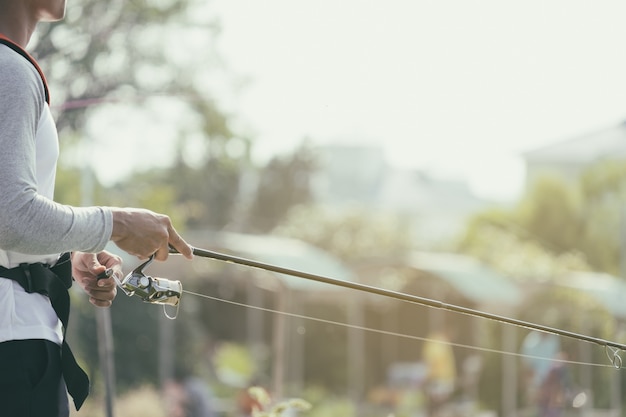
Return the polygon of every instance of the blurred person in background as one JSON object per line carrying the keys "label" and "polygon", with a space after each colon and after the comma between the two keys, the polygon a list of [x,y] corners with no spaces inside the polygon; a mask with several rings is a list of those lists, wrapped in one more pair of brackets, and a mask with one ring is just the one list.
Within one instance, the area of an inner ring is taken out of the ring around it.
{"label": "blurred person in background", "polygon": [[522,361],[524,368],[524,383],[526,390],[526,398],[528,405],[535,408],[539,408],[540,393],[545,380],[553,365],[553,359],[557,357],[561,349],[559,337],[553,334],[533,330],[529,332],[522,342],[520,352],[523,356]]}
{"label": "blurred person in background", "polygon": [[427,368],[427,374],[425,384],[425,396],[427,404],[427,415],[430,417],[439,415],[443,406],[450,401],[455,391],[457,379],[456,361],[451,344],[450,330],[442,329],[430,335],[425,342],[422,354],[424,362]]}
{"label": "blurred person in background", "polygon": [[192,249],[178,234],[167,216],[142,209],[103,207],[73,207],[53,202],[56,166],[59,150],[57,130],[50,111],[50,95],[44,75],[37,63],[25,50],[38,23],[63,19],[65,12],[65,0],[0,0],[0,150],[0,183],[2,187],[0,204],[0,415],[14,417],[69,416],[68,390],[78,410],[89,393],[88,377],[77,364],[65,340],[65,330],[69,316],[69,289],[74,279],[96,307],[109,307],[116,294],[115,282],[111,277],[98,280],[97,276],[110,268],[117,277],[121,277],[121,258],[102,250],[109,241],[115,242],[119,248],[142,259],[154,255],[157,260],[166,260],[170,244],[188,258],[192,258]]}
{"label": "blurred person in background", "polygon": [[550,367],[542,381],[537,397],[537,401],[539,408],[539,417],[561,417],[568,408],[572,406],[573,390],[572,376],[568,365],[569,355],[564,349],[556,355],[556,361],[552,362]]}
{"label": "blurred person in background", "polygon": [[215,397],[209,386],[200,378],[196,376],[187,368],[178,368],[175,372],[174,378],[166,382],[164,389],[165,400],[168,412],[168,417],[218,417],[215,408]]}

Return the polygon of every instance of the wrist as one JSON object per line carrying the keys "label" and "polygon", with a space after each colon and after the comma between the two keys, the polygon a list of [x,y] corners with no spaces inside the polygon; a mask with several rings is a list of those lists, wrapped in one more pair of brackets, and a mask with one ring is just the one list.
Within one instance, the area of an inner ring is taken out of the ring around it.
{"label": "wrist", "polygon": [[114,242],[121,240],[125,236],[128,229],[128,225],[130,224],[130,214],[125,210],[117,208],[112,208],[112,229],[111,236],[110,240]]}

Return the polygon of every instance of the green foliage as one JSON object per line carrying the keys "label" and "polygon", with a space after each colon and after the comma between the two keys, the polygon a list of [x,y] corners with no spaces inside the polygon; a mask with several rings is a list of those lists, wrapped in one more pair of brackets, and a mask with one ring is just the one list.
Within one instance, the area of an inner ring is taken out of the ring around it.
{"label": "green foliage", "polygon": [[[94,0],[68,3],[66,18],[58,23],[40,25],[31,45],[50,82],[58,128],[64,141],[63,155],[71,154],[74,145],[83,134],[90,120],[105,120],[110,125],[117,124],[110,114],[124,112],[129,124],[135,114],[143,114],[157,121],[167,115],[172,117],[172,129],[176,152],[172,154],[173,167],[159,168],[129,180],[115,188],[112,195],[104,195],[96,201],[101,204],[129,206],[142,198],[147,208],[172,214],[177,225],[222,227],[232,219],[242,161],[248,161],[249,140],[234,137],[228,116],[221,110],[212,93],[212,86],[219,85],[221,89],[235,86],[235,78],[227,71],[214,43],[219,33],[219,26],[206,3],[195,0],[135,1],[113,0],[105,3]],[[57,194],[62,201],[75,204],[79,201],[69,179],[61,175]],[[137,154],[137,168],[156,167],[155,161],[145,160]],[[60,170],[76,165],[77,157],[70,160],[61,158]],[[136,180],[153,191],[142,190],[138,199]],[[169,113],[181,116],[176,121]]]}
{"label": "green foliage", "polygon": [[216,373],[221,381],[230,382],[234,386],[247,386],[255,376],[257,371],[257,367],[250,352],[244,346],[230,342],[226,342],[221,344],[215,353],[213,361]]}
{"label": "green foliage", "polygon": [[310,184],[310,177],[317,167],[315,156],[304,142],[294,153],[283,157],[275,157],[260,171],[258,187],[248,212],[247,228],[252,232],[265,233],[270,231],[283,220],[291,208],[298,205],[310,203],[312,199]]}
{"label": "green foliage", "polygon": [[[129,388],[146,383],[156,384],[158,380],[158,351],[155,347],[158,340],[158,321],[163,309],[157,308],[152,308],[135,297],[131,298],[119,294],[110,310],[115,344],[114,358],[116,373],[116,383],[119,392],[123,392]],[[103,393],[105,388],[101,379],[98,345],[96,318],[95,314],[96,310],[81,293],[72,302],[72,315],[69,332],[73,341],[73,348],[86,367],[93,383],[93,393],[97,395]]]}
{"label": "green foliage", "polygon": [[[591,167],[583,174],[578,183],[568,183],[553,177],[543,177],[530,187],[523,199],[513,208],[484,211],[472,219],[459,242],[460,249],[482,260],[508,275],[523,281],[557,282],[566,272],[588,270],[619,274],[622,242],[624,187],[626,176],[626,163],[622,161],[605,161]],[[577,291],[548,286],[528,297],[526,304],[520,307],[520,319],[603,339],[615,338],[615,320],[604,306],[591,297]],[[500,387],[492,382],[495,375],[486,375],[481,382],[481,392],[491,393],[484,399],[496,398]],[[610,368],[593,372],[592,387],[608,386],[610,382]],[[606,407],[609,402],[606,390],[594,390],[595,406]],[[595,363],[606,363],[605,352],[601,349],[593,350],[593,358],[583,358]],[[569,339],[562,339],[573,360],[581,360]],[[490,355],[486,360],[497,362],[500,357]],[[492,340],[497,341],[501,336],[496,335]],[[498,404],[487,404],[494,408]]]}
{"label": "green foliage", "polygon": [[311,411],[306,415],[309,417],[323,417],[327,416],[346,417],[352,417],[356,416],[356,412],[354,404],[347,399],[331,397],[317,405],[313,405]]}
{"label": "green foliage", "polygon": [[370,257],[386,256],[397,257],[412,247],[408,227],[396,217],[388,216],[356,208],[344,211],[328,211],[316,206],[296,206],[288,213],[287,218],[272,232],[275,234],[299,239],[326,250],[341,259],[348,262],[356,261]]}
{"label": "green foliage", "polygon": [[[348,365],[348,332],[345,328],[324,323],[309,322],[303,324],[305,329],[303,347],[303,370],[307,383],[323,386],[334,393],[344,392],[347,385]],[[347,313],[344,305],[336,305],[329,304],[303,307],[301,311],[306,315],[336,322],[346,321]]]}
{"label": "green foliage", "polygon": [[589,167],[582,175],[580,181],[581,189],[586,199],[590,201],[613,197],[612,200],[621,200],[625,197],[626,187],[626,160],[611,160],[601,161]]}
{"label": "green foliage", "polygon": [[596,269],[621,276],[624,272],[624,254],[626,218],[626,212],[624,208],[626,201],[626,160],[609,160],[592,165],[583,174],[580,181],[580,187],[584,198],[585,204],[583,211],[585,219],[585,226],[581,238],[580,247],[587,255],[591,263]]}
{"label": "green foliage", "polygon": [[224,158],[213,157],[197,168],[192,168],[181,163],[177,164],[170,170],[164,172],[162,183],[169,184],[175,190],[177,202],[186,214],[185,224],[190,228],[204,228],[221,229],[233,221],[238,202],[241,167],[237,161]]}
{"label": "green foliage", "polygon": [[[490,265],[507,276],[521,280],[531,279],[535,281],[545,281],[571,270],[588,270],[589,268],[584,256],[579,251],[557,252],[551,251],[515,226],[514,219],[510,216],[503,216],[503,213],[492,211],[475,217],[468,226],[467,232],[460,242],[460,246],[464,252],[477,258]],[[508,218],[506,222],[502,222],[503,218]]]}
{"label": "green foliage", "polygon": [[234,220],[238,203],[238,191],[241,169],[239,161],[218,158],[208,161],[200,167],[191,167],[180,161],[172,167],[156,168],[141,174],[136,174],[111,188],[107,196],[107,205],[140,207],[168,214],[179,229],[221,229]]}
{"label": "green foliage", "polygon": [[580,188],[553,177],[545,177],[538,179],[521,201],[514,208],[485,211],[472,219],[459,242],[460,249],[479,258],[511,276],[541,280],[549,280],[569,270],[592,270],[618,274],[620,270],[620,230],[619,219],[621,209],[613,195],[600,199],[590,199],[591,185],[600,183],[597,172],[590,177],[583,176]]}
{"label": "green foliage", "polygon": [[522,320],[557,328],[566,329],[574,332],[605,339],[609,339],[614,333],[614,322],[610,314],[604,306],[594,298],[577,290],[558,287],[554,288],[547,287],[538,292],[532,297],[528,297],[526,304],[520,308]]}
{"label": "green foliage", "polygon": [[290,399],[281,401],[274,405],[271,404],[271,399],[266,390],[260,387],[254,386],[248,389],[249,395],[253,398],[260,407],[255,407],[252,411],[252,417],[279,417],[283,416],[285,412],[292,410],[307,411],[311,409],[311,405],[307,402],[301,399]]}
{"label": "green foliage", "polygon": [[55,191],[55,201],[56,201],[62,204],[75,205],[80,205],[81,201],[81,185],[77,178],[80,178],[80,170],[75,168],[67,167],[57,169]]}
{"label": "green foliage", "polygon": [[81,206],[87,197],[90,203],[97,204],[110,205],[108,193],[95,177],[92,172],[86,170],[82,167],[71,164],[64,163],[64,157],[59,161],[56,173],[54,200],[62,204]]}
{"label": "green foliage", "polygon": [[[151,385],[143,385],[135,389],[130,390],[115,399],[114,415],[118,416],[147,417],[168,417],[166,399],[162,398],[164,394]],[[70,417],[76,417],[84,416],[95,417],[104,417],[107,415],[103,397],[91,395],[80,410],[76,411],[74,407],[70,407]]]}
{"label": "green foliage", "polygon": [[545,176],[533,184],[518,207],[518,219],[526,232],[545,247],[551,249],[557,253],[571,250],[577,246],[577,241],[581,233],[581,205],[580,200],[575,190],[558,177]]}
{"label": "green foliage", "polygon": [[[115,344],[114,356],[117,386],[121,392],[133,387],[148,383],[157,385],[159,374],[159,349],[157,348],[159,339],[159,321],[163,311],[160,306],[149,305],[134,297],[129,297],[119,294],[111,311],[111,317]],[[91,360],[95,360],[97,356],[90,356]]]}
{"label": "green foliage", "polygon": [[[52,87],[54,103],[102,100],[125,101],[131,96],[144,96],[154,93],[179,95],[191,92],[197,97],[196,89],[191,87],[196,75],[194,68],[206,71],[207,65],[197,65],[210,58],[210,41],[217,31],[216,23],[209,18],[204,21],[195,21],[202,13],[194,12],[203,3],[192,0],[145,2],[114,0],[103,3],[95,0],[86,0],[78,2],[68,2],[66,18],[59,23],[39,25],[37,35],[33,40],[34,52],[45,69]],[[80,130],[88,116],[81,106],[72,106],[59,115],[58,122],[60,129]],[[175,59],[174,49],[182,43],[190,44],[189,38],[193,35],[197,44],[202,39],[205,52],[201,54],[190,53],[186,59]],[[209,107],[208,100],[202,106]],[[202,114],[210,114],[205,109]]]}

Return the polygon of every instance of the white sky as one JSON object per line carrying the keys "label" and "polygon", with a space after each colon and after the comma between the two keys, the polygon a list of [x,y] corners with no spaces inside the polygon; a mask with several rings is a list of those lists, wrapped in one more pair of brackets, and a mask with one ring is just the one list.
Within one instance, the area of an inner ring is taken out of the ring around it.
{"label": "white sky", "polygon": [[209,6],[221,18],[223,30],[218,43],[222,55],[237,72],[249,76],[253,82],[238,98],[235,107],[255,133],[255,146],[261,158],[294,148],[305,135],[320,143],[362,143],[383,145],[389,161],[398,166],[426,169],[439,174],[467,180],[478,195],[507,200],[519,196],[523,179],[522,152],[621,122],[626,116],[626,1],[528,0],[213,0]]}

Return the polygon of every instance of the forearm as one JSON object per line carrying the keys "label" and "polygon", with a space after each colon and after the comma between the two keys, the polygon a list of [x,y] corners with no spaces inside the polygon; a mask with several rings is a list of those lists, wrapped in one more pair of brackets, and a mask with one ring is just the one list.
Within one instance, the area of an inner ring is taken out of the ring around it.
{"label": "forearm", "polygon": [[78,250],[86,252],[96,252],[103,249],[111,236],[112,226],[112,217],[110,209],[101,207],[89,207],[81,208],[62,205],[47,199],[39,195],[34,194],[29,197],[8,202],[0,197],[0,249],[28,254],[45,254]]}

